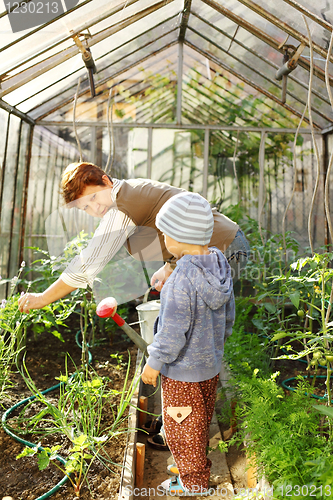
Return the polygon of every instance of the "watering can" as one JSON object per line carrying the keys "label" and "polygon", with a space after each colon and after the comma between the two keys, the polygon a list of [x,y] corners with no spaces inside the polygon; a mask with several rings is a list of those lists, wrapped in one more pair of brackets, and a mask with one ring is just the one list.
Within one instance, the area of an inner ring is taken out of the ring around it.
{"label": "watering can", "polygon": [[141,335],[144,340],[149,344],[153,343],[154,339],[154,324],[155,320],[159,313],[160,307],[160,300],[154,300],[152,301],[145,301],[141,304],[136,307],[138,313],[140,326]]}
{"label": "watering can", "polygon": [[104,318],[111,317],[115,322],[127,335],[148,358],[147,348],[149,344],[130,326],[126,323],[124,319],[116,312],[117,308],[117,302],[113,297],[109,297],[102,300],[97,306],[96,313],[99,317]]}

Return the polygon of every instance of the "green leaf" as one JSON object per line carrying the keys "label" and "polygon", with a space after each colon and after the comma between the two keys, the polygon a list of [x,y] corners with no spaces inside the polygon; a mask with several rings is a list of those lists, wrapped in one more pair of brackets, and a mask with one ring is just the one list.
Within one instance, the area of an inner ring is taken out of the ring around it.
{"label": "green leaf", "polygon": [[260,330],[263,330],[264,328],[264,324],[262,320],[260,319],[252,319],[252,323]]}
{"label": "green leaf", "polygon": [[94,378],[91,383],[92,387],[97,388],[101,387],[102,383],[101,379],[97,378]]}
{"label": "green leaf", "polygon": [[327,416],[331,418],[333,418],[333,408],[321,405],[314,405],[313,408],[314,408],[322,414]]}
{"label": "green leaf", "polygon": [[261,301],[261,300],[269,295],[267,292],[263,292],[265,293],[258,294],[255,298],[257,301]]}
{"label": "green leaf", "polygon": [[28,456],[32,456],[36,454],[36,450],[29,447],[26,447],[20,454],[16,456],[16,459],[19,459]]}
{"label": "green leaf", "polygon": [[44,470],[49,464],[50,460],[46,450],[42,450],[38,455],[38,467],[40,471]]}
{"label": "green leaf", "polygon": [[280,332],[276,334],[272,337],[272,341],[276,341],[277,340],[285,337],[290,335],[290,333],[284,332]]}
{"label": "green leaf", "polygon": [[220,440],[218,444],[218,448],[221,453],[227,452],[228,450],[228,444],[225,442],[221,440]]}
{"label": "green leaf", "polygon": [[290,294],[290,299],[293,304],[297,309],[299,308],[300,294],[298,291],[293,292],[295,293]]}
{"label": "green leaf", "polygon": [[61,445],[55,445],[57,446],[52,446],[52,448],[50,449],[48,454],[49,456],[50,461],[53,460],[57,459],[57,453],[58,451],[61,447]]}
{"label": "green leaf", "polygon": [[264,305],[266,309],[269,313],[274,314],[276,311],[276,306],[274,304],[267,302],[265,302]]}
{"label": "green leaf", "polygon": [[[80,448],[84,447],[85,448],[89,446],[89,442],[87,438],[87,435],[83,434],[79,435],[81,436],[76,437],[73,441],[76,450],[79,451]],[[78,446],[79,448],[78,450],[77,448]]]}
{"label": "green leaf", "polygon": [[61,333],[56,330],[53,330],[51,333],[62,342],[66,342],[65,341],[62,336]]}

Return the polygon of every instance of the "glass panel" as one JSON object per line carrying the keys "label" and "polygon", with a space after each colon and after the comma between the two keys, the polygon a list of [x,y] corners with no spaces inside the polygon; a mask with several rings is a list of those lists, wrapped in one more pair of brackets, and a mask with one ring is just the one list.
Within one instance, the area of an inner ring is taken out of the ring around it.
{"label": "glass panel", "polygon": [[129,133],[128,167],[129,177],[132,178],[148,178],[148,129],[142,128],[132,128]]}
{"label": "glass panel", "polygon": [[[47,250],[47,241],[52,241],[51,248],[56,252],[60,241],[61,252],[63,249],[63,241],[59,235],[51,235],[52,239],[48,238],[48,232],[49,228],[45,226],[45,222],[50,214],[58,209],[63,203],[59,188],[62,173],[68,164],[79,160],[79,155],[77,146],[66,140],[68,135],[66,127],[62,130],[54,129],[58,134],[37,125],[34,130],[30,171],[27,203],[25,239],[25,246],[32,246]],[[37,258],[32,250],[25,249],[25,260],[30,263]],[[83,143],[82,146],[85,160],[90,154],[90,143]]]}
{"label": "glass panel", "polygon": [[231,206],[242,200],[242,205],[246,207],[246,211],[257,220],[258,178],[259,180],[258,167],[258,160],[260,141],[260,134],[256,133],[217,131],[210,131],[209,159],[207,199],[212,203],[217,206],[222,213]]}
{"label": "glass panel", "polygon": [[[273,2],[268,2],[264,0],[257,0],[256,4],[275,16],[280,22],[285,23],[293,28],[303,35],[308,38],[306,26],[300,11],[282,0],[278,0]],[[301,1],[297,0],[298,3],[323,20],[330,22],[333,18],[333,8],[325,1],[313,2]],[[307,17],[307,22],[311,33],[312,41],[314,42],[323,48],[327,49],[330,38],[330,32],[313,20]]]}
{"label": "glass panel", "polygon": [[[130,129],[126,128],[117,127],[113,129],[114,152],[114,156],[111,155],[111,160],[110,164],[111,170],[108,170],[113,177],[120,179],[129,177],[128,165],[129,153],[129,141]],[[98,160],[98,165],[104,169],[106,167],[110,149],[112,150],[112,141],[110,146],[109,134],[108,134],[107,128],[101,129],[102,136],[101,151],[98,152],[99,157],[103,155],[103,160],[102,166]]]}
{"label": "glass panel", "polygon": [[[178,0],[161,8],[149,15],[131,24],[130,36],[122,34],[124,30],[118,31],[114,36],[108,36],[108,40],[110,44],[109,49],[117,46],[143,31],[145,31],[147,26],[155,25],[169,17],[177,15],[182,8],[182,1]],[[10,76],[30,66],[46,59],[53,55],[58,53],[69,47],[73,47],[74,43],[68,31],[64,36],[67,36],[67,40],[61,41],[57,41],[43,49],[36,45],[36,52],[24,60],[30,60],[30,62],[20,64],[19,68],[12,71],[7,67],[2,69]],[[151,6],[150,0],[144,0],[131,5],[127,5],[125,9],[121,9],[118,13],[108,17],[102,21],[92,25],[89,31],[92,36],[120,23],[131,16]],[[8,65],[15,61],[8,60],[4,63]],[[51,27],[45,28],[44,31],[50,31]],[[29,40],[32,40],[33,35],[29,35]],[[6,38],[6,43],[8,43],[10,37]],[[87,43],[92,43],[89,38]],[[90,10],[92,3],[90,2]],[[25,51],[28,48],[24,47]]]}
{"label": "glass panel", "polygon": [[[106,51],[104,47],[97,44],[96,48],[99,48],[101,53],[100,59],[104,58],[99,64],[99,71],[103,71],[108,68],[112,68],[112,73],[116,71],[119,65],[118,62],[122,62],[124,67],[142,58],[147,54],[152,54],[162,48],[166,48],[171,42],[176,40],[178,34],[175,30],[175,23],[171,22],[166,25],[167,30],[164,34],[165,28],[162,30],[162,34],[160,33],[161,27],[154,28],[146,34],[139,37],[119,48],[112,51]],[[108,55],[112,52],[112,56]]]}
{"label": "glass panel", "polygon": [[151,178],[158,181],[163,182],[195,192],[202,193],[203,189],[203,171],[204,131],[198,130],[191,130],[155,129],[153,132],[152,155],[152,173]]}
{"label": "glass panel", "polygon": [[13,66],[14,69],[6,72],[9,77],[11,77],[37,64],[44,61],[48,58],[68,48],[73,46],[73,41],[71,37],[70,39],[58,44],[54,47],[39,55],[32,55],[29,60],[25,64],[21,63],[17,67]]}
{"label": "glass panel", "polygon": [[[132,26],[136,28],[138,25],[138,33],[145,31],[149,27],[154,26],[158,23],[181,12],[183,8],[184,4],[183,0],[175,0],[170,3],[163,6],[148,16],[133,23]],[[123,12],[113,15],[112,17],[94,25],[90,30],[91,34],[97,33],[107,28],[112,24],[117,24],[136,12],[142,12],[143,10],[152,6],[151,0],[140,0],[139,2],[132,5],[126,5],[126,16]],[[133,35],[132,31],[131,38]]]}
{"label": "glass panel", "polygon": [[[29,35],[29,44],[24,39],[5,50],[5,55],[2,60],[3,65],[0,71],[4,72],[11,67],[30,58],[39,52],[46,49],[56,43],[62,42],[65,38],[70,37],[72,32],[79,32],[85,28],[92,25],[108,12],[112,12],[115,7],[124,3],[120,0],[113,0],[111,4],[109,0],[98,0],[94,6],[94,2],[90,2],[84,5],[67,15],[34,33],[29,30],[13,33],[7,16],[0,19],[0,46],[5,47],[16,40],[18,40],[24,35]],[[5,11],[4,2],[0,0],[0,7],[2,3],[2,11]],[[121,10],[123,16],[125,15],[126,9]],[[79,4],[84,3],[84,0],[80,0]]]}
{"label": "glass panel", "polygon": [[[111,166],[111,175],[120,179],[124,178],[147,177],[147,164],[148,130],[144,128],[136,128],[122,127],[116,126],[113,131],[115,155],[112,163],[112,153],[108,164],[110,148],[109,132],[106,127],[78,127],[77,132],[83,151],[84,160],[94,163],[104,169]],[[78,150],[75,144],[68,142],[69,136],[69,129],[62,127],[49,127],[55,133],[48,135],[44,128],[37,127],[41,132],[40,138],[35,132],[33,151],[35,162],[40,161],[37,144],[44,149],[51,140],[53,156],[47,170],[51,172],[49,178],[50,184],[50,192],[46,197],[50,203],[49,209],[44,211],[47,215],[57,209],[61,199],[58,192],[57,185],[60,179],[59,174],[71,162],[79,161]],[[111,151],[112,149],[112,130],[111,132]],[[66,137],[66,142],[59,137]],[[89,149],[92,142],[94,147]],[[54,179],[50,182],[50,176]]]}
{"label": "glass panel", "polygon": [[3,278],[8,278],[8,268],[10,256],[10,247],[9,243],[11,234],[14,205],[15,183],[18,154],[18,148],[20,121],[17,117],[11,115],[9,125],[9,129],[7,149],[5,158],[2,184],[1,217],[0,244],[0,273]]}
{"label": "glass panel", "polygon": [[[45,79],[47,75],[48,82],[59,82],[46,92],[40,95],[35,101],[37,103],[46,98],[48,101],[44,108],[52,108],[53,101],[50,97],[56,93],[59,95],[54,99],[55,103],[73,99],[76,91],[78,78],[81,75],[83,79],[80,90],[83,90],[88,87],[87,75],[87,71],[82,68],[82,58],[78,56],[75,61],[72,59],[49,71],[47,74],[37,78],[6,96],[7,101],[13,105],[18,102],[22,102],[22,97],[28,95],[33,95],[45,87]],[[94,77],[97,95],[101,91],[105,91],[105,85],[109,79],[113,79],[117,74],[121,74],[129,67],[136,64],[136,61],[144,61],[149,55],[174,42],[177,37],[177,32],[174,31],[147,46],[143,45],[141,49],[136,52],[136,42],[129,46],[120,50],[113,54],[112,58],[108,56],[95,62],[98,68],[98,74]],[[31,109],[31,100],[17,107],[25,112]],[[67,73],[72,73],[72,76],[65,78]],[[65,75],[60,82],[59,75]],[[34,116],[36,115],[33,111],[30,115]],[[90,98],[90,91],[87,97]]]}
{"label": "glass panel", "polygon": [[[238,59],[237,61],[230,55],[223,51],[215,45],[204,39],[198,34],[191,32],[188,36],[189,41],[201,48],[208,54],[213,54],[221,63],[222,68],[225,63],[231,71],[236,71],[238,75],[245,77],[249,85],[254,87],[257,93],[260,94],[260,89],[256,89],[255,86],[258,86],[263,89],[272,94],[272,85],[276,86],[275,80],[264,73],[260,74],[257,70],[256,66],[250,65],[249,57],[244,55],[243,59]],[[281,126],[289,127],[296,126],[297,122],[293,116],[287,111],[281,109],[277,110],[277,106],[273,102],[270,106],[274,115],[276,112],[282,116],[285,116],[286,120],[281,121]],[[304,110],[305,101],[300,103],[294,99],[292,99],[288,95],[288,102],[298,113],[299,118]],[[316,108],[313,109],[314,117],[314,121],[320,128],[327,124],[327,119],[316,114]],[[265,100],[265,98],[260,99]]]}
{"label": "glass panel", "polygon": [[[72,96],[76,90],[76,86],[79,76],[83,79],[81,89],[87,87],[87,72],[82,66],[82,60],[79,54],[65,63],[60,64],[55,68],[10,93],[6,96],[6,100],[12,105],[16,105],[21,111],[25,112],[29,111],[35,106],[57,94],[64,96],[64,91],[71,88]],[[146,57],[147,52],[159,50],[165,45],[167,45],[176,38],[177,34],[175,33],[161,39],[160,43],[154,39],[159,35],[160,27],[156,31],[152,30],[152,33],[138,38],[124,47],[113,51],[110,50],[110,38],[106,41],[101,42],[93,47],[92,51],[98,72],[94,78],[97,87],[99,81],[104,81],[109,73],[111,67],[112,74],[119,71],[119,63],[125,67],[134,63],[133,61],[142,59]],[[173,28],[173,23],[167,25],[168,30]],[[143,50],[138,50],[141,46]],[[59,75],[64,75],[60,79]],[[109,57],[112,52],[112,58]]]}
{"label": "glass panel", "polygon": [[[110,36],[98,43],[93,44],[91,49],[98,72],[98,76],[94,79],[103,79],[102,73],[103,69],[110,66],[110,62],[105,59],[108,54],[112,53],[112,57],[111,62],[120,60],[129,55],[135,50],[149,42],[154,42],[158,38],[165,35],[171,30],[176,28],[179,22],[175,5],[170,11],[170,5],[169,8],[163,8],[158,10]],[[59,82],[59,74],[62,75],[62,84],[61,88],[68,88],[72,81],[78,78],[77,71],[82,70],[83,64],[82,59],[80,54],[76,54],[66,63],[59,62],[56,69],[59,68],[58,76],[54,73],[54,69],[51,69],[45,73],[41,74],[38,78],[34,78],[34,83],[37,84],[33,90],[29,82],[18,89],[7,95],[8,102],[15,106],[29,96],[41,91],[50,85],[50,82],[55,83]],[[124,45],[126,44],[125,49],[117,51],[117,47]],[[159,25],[158,31],[154,32],[151,27]],[[155,44],[151,49],[153,51],[158,50],[159,46]],[[162,45],[168,45],[168,41],[163,38]],[[72,76],[67,82],[64,82],[64,78]],[[143,31],[148,33],[137,38]],[[169,11],[171,15],[166,19],[166,15]],[[70,40],[70,46],[74,46],[74,42]],[[47,53],[44,57],[48,57],[52,54]],[[23,106],[22,111],[29,109]],[[83,75],[87,78],[85,69]],[[64,49],[63,44],[59,49]],[[147,32],[147,26],[151,28]],[[52,89],[53,94],[57,91]],[[165,22],[170,18],[170,22]],[[23,69],[19,67],[19,72]],[[52,53],[56,52],[53,48]],[[112,24],[109,18],[109,24]]]}
{"label": "glass panel", "polygon": [[13,221],[11,241],[10,270],[9,277],[16,275],[21,263],[19,261],[21,229],[22,213],[22,208],[23,194],[25,190],[25,175],[29,153],[29,139],[31,126],[22,122],[20,146],[19,158],[16,182],[13,188],[15,196],[15,201]]}
{"label": "glass panel", "polygon": [[6,143],[5,142],[5,141],[7,130],[8,121],[9,115],[6,111],[1,108],[0,109],[0,136],[2,139],[0,142],[0,166],[1,170],[0,177],[1,179],[2,173],[3,163]]}
{"label": "glass panel", "polygon": [[[333,188],[332,190],[333,182],[333,170],[331,167],[330,175],[328,179],[329,193],[329,207],[333,207]],[[328,136],[328,145],[327,143],[328,151],[328,158],[332,155],[333,147],[333,135],[331,132]],[[329,251],[332,251],[333,245],[333,233],[331,236],[328,230],[328,243],[330,244]],[[330,211],[331,225],[333,225],[332,210]]]}
{"label": "glass panel", "polygon": [[[293,147],[294,136],[289,136],[290,140],[281,141],[281,136],[272,134],[268,139],[266,146],[267,150],[266,154],[265,173],[266,198],[265,211],[263,215],[264,226],[273,234],[282,233],[282,220],[291,196],[294,184]],[[286,231],[292,231],[291,236],[296,238],[303,249],[309,248],[308,221],[317,172],[317,163],[312,140],[310,135],[299,136],[296,152],[296,182],[294,194],[286,216]],[[323,176],[320,176],[318,190],[314,205],[311,219],[312,233],[314,248],[318,251],[325,241],[325,221],[323,199]],[[315,136],[320,157],[322,149],[322,136]]]}
{"label": "glass panel", "polygon": [[[241,3],[237,1],[233,0],[217,0],[216,3],[233,14],[245,20],[249,23],[254,26],[258,29],[262,30],[266,33],[273,38],[283,41],[285,38],[285,34],[282,27],[280,28],[274,25],[262,16],[258,14]],[[223,25],[225,17],[220,13],[218,14],[219,20],[218,26],[221,22]],[[288,42],[293,43],[292,39]],[[236,27],[235,23],[233,27]],[[265,5],[266,11],[267,9]]]}
{"label": "glass panel", "polygon": [[[48,85],[52,82],[57,82],[60,76],[62,79],[62,84],[61,88],[66,88],[65,83],[68,85],[78,80],[79,76],[86,78],[87,71],[82,68],[82,60],[80,56],[78,56],[67,61],[48,71],[47,73],[37,77],[5,96],[6,101],[13,106],[20,102],[26,97],[34,94],[44,89],[46,85]],[[71,78],[66,78],[69,73],[75,73]],[[17,107],[21,110],[21,106]],[[26,107],[22,106],[22,110]]]}
{"label": "glass panel", "polygon": [[[124,121],[132,121],[136,119],[137,110],[144,104],[147,106],[145,94],[149,102],[149,85],[155,82],[156,87],[161,84],[161,74],[166,74],[170,81],[175,82],[177,65],[178,48],[174,46],[142,62],[140,65],[122,73],[118,77],[104,85],[100,93],[92,100],[85,95],[81,96],[78,100],[76,113],[77,121],[90,120],[106,121],[107,113],[107,105],[109,94],[109,89],[111,85],[114,87],[113,97],[116,102],[114,108],[113,119],[115,122]],[[68,105],[56,111],[48,116],[46,120],[63,120],[72,121],[73,117],[73,98],[76,88],[75,86],[69,95],[69,91],[65,94],[60,94],[58,100],[68,96]],[[34,116],[39,116],[56,104],[56,99],[55,99],[36,109],[31,115]]]}
{"label": "glass panel", "polygon": [[[223,213],[228,211],[235,204],[240,202],[246,213],[255,220],[259,220],[258,206],[260,202],[259,197],[259,152],[261,135],[257,133],[211,131],[210,136],[210,142],[207,198]],[[265,140],[264,189],[264,210],[261,216],[261,224],[263,229],[267,230],[268,237],[273,234],[282,234],[283,226],[283,218],[293,190],[294,182],[293,150],[294,134],[281,134],[269,133]],[[310,135],[299,135],[296,150],[296,188],[286,215],[286,231],[290,231],[304,249],[309,246],[308,227],[308,219],[317,170],[316,160]],[[319,249],[324,244],[325,236],[325,229],[323,205],[323,185],[320,179],[319,189],[314,206],[312,218],[312,232],[315,248]],[[317,135],[316,140],[321,155],[321,137]]]}
{"label": "glass panel", "polygon": [[190,116],[185,109],[183,114],[193,121],[199,121],[203,123],[235,125],[243,126],[248,125],[257,126],[260,122],[262,126],[289,126],[294,127],[296,123],[291,115],[288,119],[288,112],[277,106],[268,98],[264,98],[258,91],[254,92],[253,88],[239,80],[233,75],[221,70],[219,66],[201,58],[199,54],[186,47],[184,60],[186,69],[183,86],[184,108],[188,108],[189,102],[196,112]]}
{"label": "glass panel", "polygon": [[[281,94],[281,82],[275,80],[276,71],[282,64],[282,54],[243,28],[237,28],[235,23],[230,24],[227,18],[208,6],[202,7],[202,3],[194,0],[192,11],[196,14],[190,16],[190,28],[193,27],[197,32],[206,36],[212,43],[208,43],[197,37],[196,42],[200,48],[217,55],[230,66],[240,73],[244,75],[255,83],[259,84],[280,98]],[[309,79],[309,71],[299,67],[288,76],[288,92],[292,81],[291,95],[287,95],[287,103],[297,109],[302,114],[307,91],[304,87],[299,87],[295,79],[300,79],[307,87]],[[276,27],[260,18],[250,10],[244,7],[239,9],[238,14],[247,21],[251,22],[254,26],[262,28],[269,36],[274,38],[276,46],[286,39],[286,33],[278,32]],[[326,116],[330,116],[330,107],[324,81],[319,79],[315,70],[313,80],[313,87],[316,99],[313,105]],[[237,2],[223,2],[222,6],[231,9],[233,14],[237,13]],[[216,44],[225,49],[228,44],[228,54],[235,56],[238,60],[234,61],[225,56],[225,52],[216,49]],[[324,70],[324,62],[318,54],[314,54],[314,63]],[[322,126],[328,126],[327,118],[316,116],[315,121]],[[265,77],[265,81],[253,71],[245,67],[245,62],[260,72]],[[307,47],[302,54],[303,60],[309,59],[309,50]],[[287,43],[297,47],[299,42],[290,37]],[[299,97],[303,102],[300,106],[296,103],[295,96]],[[296,13],[298,18],[301,18],[301,14],[293,9]],[[321,97],[325,100],[325,104],[320,104]],[[331,63],[328,71],[332,74]],[[250,53],[252,49],[257,55]],[[253,16],[257,16],[255,23]],[[281,4],[286,2],[279,0]],[[207,22],[211,23],[208,27]]]}

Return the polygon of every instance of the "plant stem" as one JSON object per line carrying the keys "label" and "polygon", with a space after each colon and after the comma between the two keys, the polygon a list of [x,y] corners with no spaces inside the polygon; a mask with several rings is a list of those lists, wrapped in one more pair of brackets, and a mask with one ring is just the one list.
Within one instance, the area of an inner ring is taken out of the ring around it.
{"label": "plant stem", "polygon": [[326,323],[328,323],[331,311],[332,302],[333,300],[333,280],[332,282],[330,296],[328,307],[326,312],[326,316],[325,319]]}
{"label": "plant stem", "polygon": [[313,331],[313,321],[312,317],[314,305],[315,295],[314,292],[311,301],[310,307],[309,322],[309,327],[311,334]]}
{"label": "plant stem", "polygon": [[[327,371],[326,384],[326,388],[328,399],[328,406],[331,406],[331,398],[330,381],[330,377],[332,372],[331,367],[331,363],[329,362],[327,362]],[[331,418],[328,417],[329,427],[329,433],[330,439],[331,441],[333,436],[332,427],[332,423]]]}
{"label": "plant stem", "polygon": [[[314,387],[317,375],[318,367],[318,362],[315,367],[313,378],[312,384],[311,385],[311,389],[314,389]],[[309,392],[309,396],[311,396],[310,391]]]}
{"label": "plant stem", "polygon": [[[87,346],[86,337],[88,322],[88,317],[86,303],[86,296],[84,296],[84,307],[81,307],[81,326],[82,342],[81,361],[83,368],[86,364],[87,360]],[[84,319],[84,321],[82,321],[82,316]]]}

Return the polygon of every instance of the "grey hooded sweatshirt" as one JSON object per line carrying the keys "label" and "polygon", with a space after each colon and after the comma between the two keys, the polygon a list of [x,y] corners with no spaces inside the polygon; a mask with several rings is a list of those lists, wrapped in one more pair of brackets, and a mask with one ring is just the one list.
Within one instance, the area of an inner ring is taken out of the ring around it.
{"label": "grey hooded sweatshirt", "polygon": [[235,316],[235,307],[232,281],[230,267],[222,252],[215,247],[211,247],[209,255],[187,255],[178,260],[176,268],[166,282],[161,293],[161,307],[159,316],[154,328],[154,341],[148,348],[149,357],[147,361],[148,365],[171,379],[188,382],[199,382],[213,378],[220,372],[225,340],[231,334]]}

